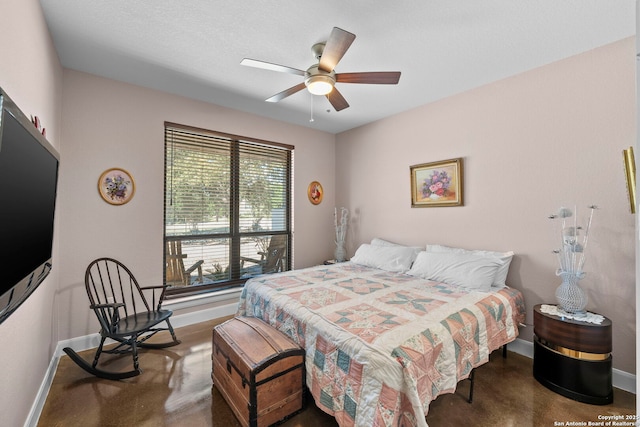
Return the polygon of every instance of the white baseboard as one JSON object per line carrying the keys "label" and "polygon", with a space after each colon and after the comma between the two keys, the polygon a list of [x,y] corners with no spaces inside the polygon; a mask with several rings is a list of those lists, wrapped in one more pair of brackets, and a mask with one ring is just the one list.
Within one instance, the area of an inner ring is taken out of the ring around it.
{"label": "white baseboard", "polygon": [[[100,342],[100,335],[98,333],[60,341],[57,345],[33,404],[24,425],[26,427],[36,427],[43,408],[55,374],[60,358],[63,353],[63,348],[70,347],[77,351],[81,351],[97,347]],[[171,321],[173,327],[177,328],[235,314],[237,309],[237,300],[228,304],[185,314],[172,316]]]}
{"label": "white baseboard", "polygon": [[174,328],[182,327],[206,321],[228,316],[233,315],[237,312],[238,304],[236,299],[233,303],[211,308],[174,316],[170,319]]}
{"label": "white baseboard", "polygon": [[613,377],[612,382],[613,382],[613,386],[625,391],[636,394],[636,386],[637,384],[636,375],[623,371],[613,368],[612,373]]}
{"label": "white baseboard", "polygon": [[[614,368],[612,369],[612,380],[613,386],[620,389],[631,393],[636,394],[636,375]],[[508,344],[508,350],[533,359],[533,343],[518,338],[513,342]]]}
{"label": "white baseboard", "polygon": [[508,350],[519,354],[527,357],[533,359],[533,343],[528,341],[523,340],[517,337],[516,340],[508,344]]}
{"label": "white baseboard", "polygon": [[43,408],[57,368],[59,360],[59,356],[55,356],[51,359],[43,380],[37,393],[36,398],[25,421],[24,426],[27,427],[36,427]]}

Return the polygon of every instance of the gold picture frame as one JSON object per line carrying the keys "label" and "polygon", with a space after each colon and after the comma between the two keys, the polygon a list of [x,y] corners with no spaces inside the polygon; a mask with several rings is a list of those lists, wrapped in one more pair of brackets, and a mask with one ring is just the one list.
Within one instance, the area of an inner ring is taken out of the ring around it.
{"label": "gold picture frame", "polygon": [[98,181],[98,190],[100,195],[104,201],[112,205],[122,205],[127,203],[133,198],[135,191],[135,183],[133,178],[130,173],[123,169],[117,168],[110,168],[102,173]]}
{"label": "gold picture frame", "polygon": [[630,210],[632,214],[636,214],[636,167],[633,147],[629,147],[629,148],[623,151],[623,155],[625,174],[627,190],[630,206]]}
{"label": "gold picture frame", "polygon": [[436,207],[463,206],[463,158],[452,159],[410,166],[411,184],[411,207]]}
{"label": "gold picture frame", "polygon": [[313,205],[317,205],[321,203],[323,198],[324,192],[321,184],[317,181],[312,181],[309,185],[307,191],[309,200]]}

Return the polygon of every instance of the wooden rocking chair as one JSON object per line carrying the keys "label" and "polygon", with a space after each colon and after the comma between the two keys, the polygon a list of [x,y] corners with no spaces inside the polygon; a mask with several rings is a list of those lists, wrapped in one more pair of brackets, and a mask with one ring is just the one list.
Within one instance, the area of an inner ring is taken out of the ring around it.
{"label": "wooden rocking chair", "polygon": [[184,260],[188,255],[182,253],[182,242],[179,240],[166,241],[166,284],[174,286],[187,286],[191,284],[191,274],[197,270],[198,275],[194,282],[203,282],[202,264],[204,263],[204,260],[199,260],[187,269],[185,269]]}
{"label": "wooden rocking chair", "polygon": [[[166,348],[180,343],[176,336],[169,320],[173,312],[161,308],[166,285],[141,287],[129,269],[120,262],[110,258],[100,258],[90,263],[85,272],[85,283],[90,305],[99,320],[101,340],[91,365],[69,347],[62,349],[77,364],[86,371],[98,377],[113,380],[125,379],[138,375],[142,372],[138,362],[138,348]],[[133,370],[125,372],[110,372],[97,368],[100,356],[103,352],[111,354],[122,354],[131,353],[133,358]],[[158,343],[147,343],[146,341],[160,331],[169,331],[172,341]],[[107,337],[119,343],[113,349],[103,349]],[[161,322],[166,322],[166,327],[157,327]],[[150,304],[147,297],[151,297]]]}

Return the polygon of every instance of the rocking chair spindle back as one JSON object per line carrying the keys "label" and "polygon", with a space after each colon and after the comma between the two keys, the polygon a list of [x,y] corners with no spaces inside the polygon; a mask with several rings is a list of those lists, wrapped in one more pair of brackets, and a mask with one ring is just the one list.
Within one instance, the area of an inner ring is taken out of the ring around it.
{"label": "rocking chair spindle back", "polygon": [[[149,348],[163,348],[180,344],[169,321],[172,312],[161,307],[166,285],[141,287],[129,269],[119,261],[109,258],[99,258],[88,265],[85,275],[85,285],[90,304],[100,323],[101,342],[96,351],[93,364],[89,365],[75,351],[68,347],[63,349],[77,364],[88,372],[99,377],[110,379],[120,379],[132,377],[141,373],[138,363],[138,347]],[[131,353],[133,358],[133,370],[126,372],[109,372],[97,368],[100,356],[102,352],[116,354]],[[168,331],[171,336],[171,341],[159,343],[151,343],[145,342],[160,331]],[[107,337],[119,343],[113,349],[102,349]],[[166,322],[166,327],[158,327],[162,322]]]}

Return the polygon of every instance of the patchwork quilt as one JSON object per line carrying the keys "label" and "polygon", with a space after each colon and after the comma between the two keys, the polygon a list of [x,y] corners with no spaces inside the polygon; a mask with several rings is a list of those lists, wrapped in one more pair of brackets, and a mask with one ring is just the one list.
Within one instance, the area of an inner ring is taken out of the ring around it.
{"label": "patchwork quilt", "polygon": [[247,282],[242,293],[237,314],[260,318],[288,335],[306,350],[307,385],[319,408],[334,416],[340,426],[427,426],[425,418],[431,401],[441,394],[454,392],[458,382],[468,377],[472,369],[487,362],[491,352],[518,337],[518,323],[524,321],[525,310],[522,293],[509,287],[487,293],[468,290],[464,288],[371,268],[347,262],[328,266],[320,266],[253,278]]}

